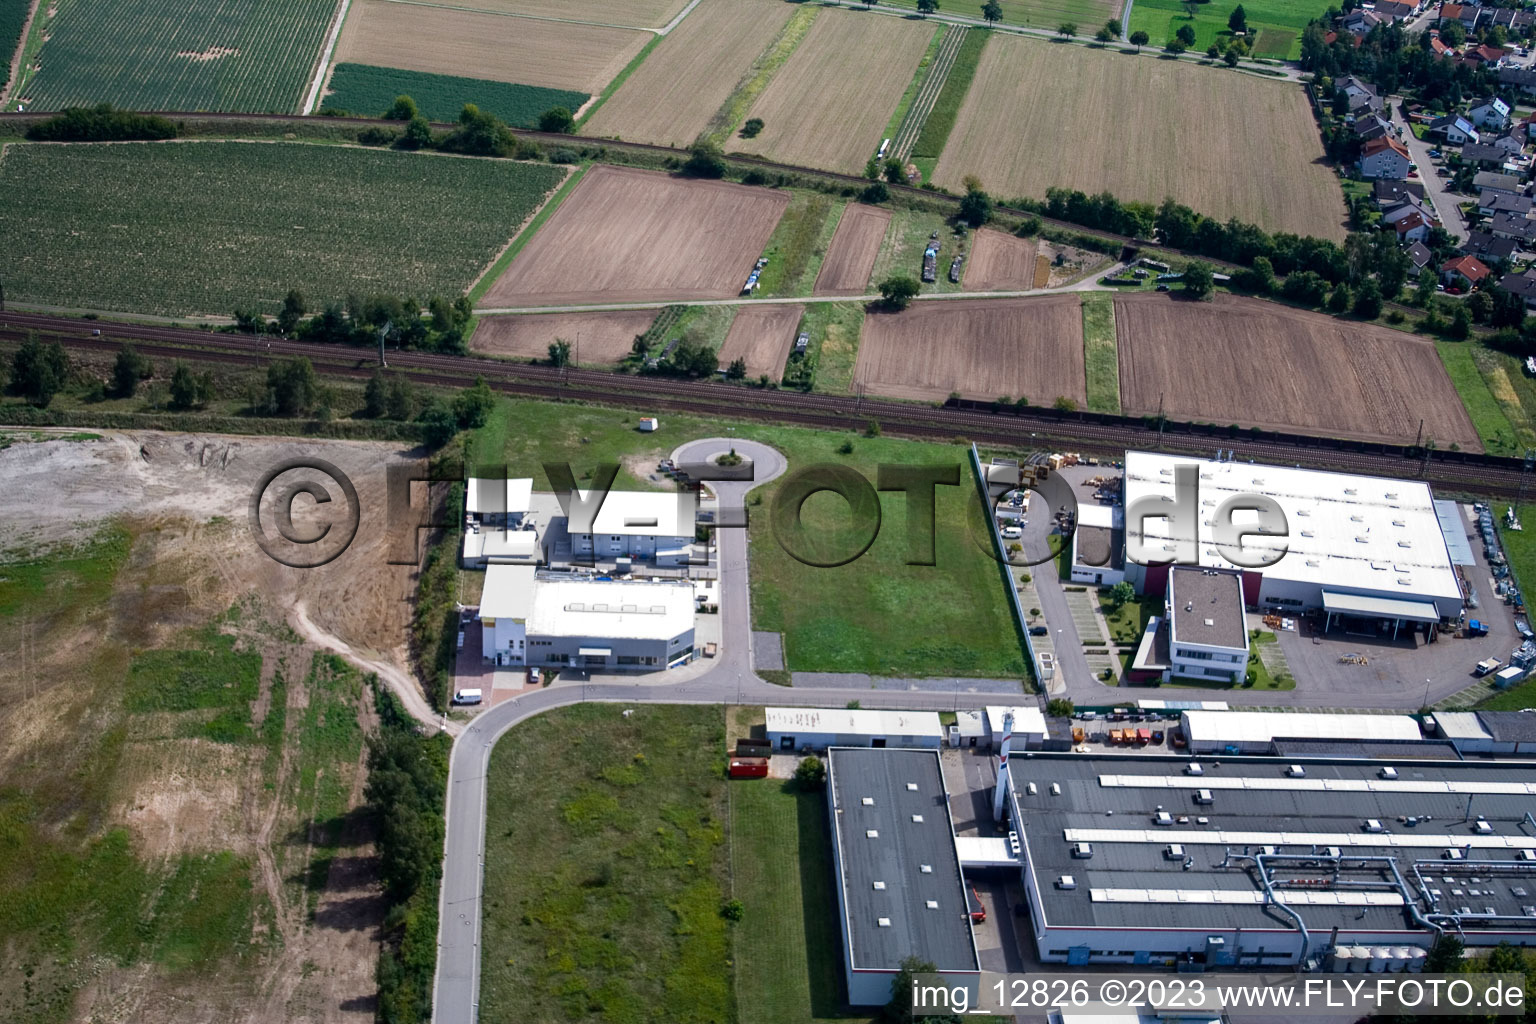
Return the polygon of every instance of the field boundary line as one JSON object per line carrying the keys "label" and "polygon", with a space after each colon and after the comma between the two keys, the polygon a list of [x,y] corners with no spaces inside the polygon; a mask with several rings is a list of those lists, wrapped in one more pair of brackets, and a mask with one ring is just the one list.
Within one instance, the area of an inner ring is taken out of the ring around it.
{"label": "field boundary line", "polygon": [[320,57],[319,63],[299,113],[309,115],[315,108],[324,85],[339,38],[351,5],[352,0],[340,0],[332,28]]}
{"label": "field boundary line", "polygon": [[435,8],[521,19],[650,33],[659,36],[660,32],[656,28],[565,18],[559,18],[508,11],[465,7],[449,3],[430,2],[430,0],[381,0],[381,2],[394,3],[411,6]]}
{"label": "field boundary line", "polygon": [[591,96],[577,111],[574,131],[579,132],[587,122],[626,82],[633,73],[648,57],[655,48],[663,41],[664,37],[658,34],[652,37],[626,66],[601,90],[596,94]]}
{"label": "field boundary line", "polygon": [[478,301],[507,269],[515,258],[554,212],[570,194],[592,165],[587,162],[574,170],[514,234],[503,249],[490,261],[482,272],[470,285],[466,292],[472,303]]}
{"label": "field boundary line", "polygon": [[700,4],[701,0],[691,0],[691,2],[668,23],[659,30],[655,30],[658,36],[666,36],[676,29],[689,14]]}

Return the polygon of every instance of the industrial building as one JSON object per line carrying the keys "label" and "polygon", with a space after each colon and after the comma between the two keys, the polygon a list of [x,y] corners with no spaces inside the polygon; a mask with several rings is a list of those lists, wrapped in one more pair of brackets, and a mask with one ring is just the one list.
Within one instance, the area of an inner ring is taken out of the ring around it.
{"label": "industrial building", "polygon": [[685,566],[689,564],[696,531],[697,495],[691,491],[657,492],[611,491],[603,499],[587,531],[568,519],[566,525],[574,561],[633,559],[652,563],[658,566]]}
{"label": "industrial building", "polygon": [[1120,505],[1078,504],[1075,528],[1072,535],[1070,577],[1072,582],[1111,587],[1125,578],[1124,540],[1124,510]]}
{"label": "industrial building", "polygon": [[540,541],[529,515],[532,499],[532,478],[470,478],[466,482],[465,505],[465,525],[460,565],[469,569],[483,568],[493,562],[535,564],[541,557]]}
{"label": "industrial building", "polygon": [[834,747],[940,748],[944,733],[937,711],[893,711],[850,709],[766,708],[766,734],[774,750],[818,750]]}
{"label": "industrial building", "polygon": [[1363,742],[1416,742],[1425,738],[1416,719],[1405,715],[1328,714],[1324,713],[1184,710],[1180,715],[1180,728],[1191,754],[1270,754],[1278,740],[1321,740]]}
{"label": "industrial building", "polygon": [[1471,712],[1437,712],[1434,716],[1436,734],[1445,738],[1463,755],[1493,755],[1536,756],[1536,712],[1488,711]]}
{"label": "industrial building", "polygon": [[1167,595],[1170,675],[1192,678],[1210,678],[1225,682],[1241,682],[1246,674],[1249,655],[1248,633],[1240,578],[1237,573],[1225,570],[1176,567],[1167,573]]}
{"label": "industrial building", "polygon": [[1175,758],[1013,753],[1004,770],[1012,835],[1016,835],[1032,936],[1043,962],[1141,964],[1171,967],[1307,967],[1341,970],[1415,969],[1438,934],[1456,934],[1469,946],[1536,942],[1536,765],[1429,761],[1393,764],[1325,759],[1224,758],[1207,762]]}
{"label": "industrial building", "polygon": [[1000,750],[1009,729],[1007,716],[1011,714],[1012,749],[1039,749],[1050,733],[1045,718],[1038,706],[1031,705],[1018,707],[986,706],[984,712],[991,748]]}
{"label": "industrial building", "polygon": [[480,609],[483,657],[498,664],[625,671],[656,671],[686,662],[693,657],[696,598],[691,583],[671,581],[662,582],[602,580],[543,572],[529,566],[491,564],[487,569]]}
{"label": "industrial building", "polygon": [[[1237,572],[1244,604],[1293,614],[1319,609],[1327,613],[1329,626],[1354,622],[1388,625],[1390,633],[1432,628],[1459,619],[1463,606],[1462,586],[1451,556],[1447,534],[1461,529],[1456,523],[1443,526],[1427,483],[1132,451],[1126,453],[1124,479],[1125,529],[1127,541],[1126,578],[1142,593],[1164,593],[1170,563]],[[1255,497],[1284,513],[1284,536],[1249,535],[1242,540],[1242,559],[1256,563],[1278,555],[1274,563],[1255,569],[1230,562],[1217,546],[1217,527],[1229,515],[1239,529],[1255,526],[1259,514],[1249,510]],[[1180,472],[1185,486],[1175,489]]]}
{"label": "industrial building", "polygon": [[975,997],[980,989],[980,967],[938,751],[841,748],[829,750],[827,790],[847,998],[855,1006],[881,1005],[890,1001],[893,981],[905,959],[912,956],[935,965],[948,986],[965,986]]}

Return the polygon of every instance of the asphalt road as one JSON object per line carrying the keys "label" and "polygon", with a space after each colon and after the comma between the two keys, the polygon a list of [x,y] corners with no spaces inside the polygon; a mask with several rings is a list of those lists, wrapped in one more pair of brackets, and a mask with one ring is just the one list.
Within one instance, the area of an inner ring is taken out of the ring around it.
{"label": "asphalt road", "polygon": [[1402,99],[1395,97],[1389,101],[1392,122],[1403,128],[1402,140],[1418,167],[1419,178],[1408,180],[1422,183],[1427,198],[1431,201],[1445,228],[1460,245],[1470,237],[1458,204],[1462,199],[1446,189],[1446,179],[1440,177],[1428,151],[1439,143],[1416,139],[1400,111]]}

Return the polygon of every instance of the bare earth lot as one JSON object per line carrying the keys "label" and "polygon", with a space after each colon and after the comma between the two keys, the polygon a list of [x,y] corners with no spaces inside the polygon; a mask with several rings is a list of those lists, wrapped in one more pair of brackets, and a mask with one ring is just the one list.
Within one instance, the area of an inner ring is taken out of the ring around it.
{"label": "bare earth lot", "polygon": [[582,129],[584,134],[681,147],[692,144],[728,99],[754,60],[771,44],[796,8],[779,0],[704,0],[646,59]]}
{"label": "bare earth lot", "polygon": [[850,10],[828,9],[820,12],[806,37],[776,75],[748,114],[765,120],[764,130],[754,140],[732,139],[728,149],[767,156],[778,161],[856,174],[880,146],[880,136],[927,48],[935,27],[929,24]]}
{"label": "bare earth lot", "polygon": [[765,374],[773,381],[780,381],[795,338],[795,332],[806,307],[799,305],[780,305],[742,306],[719,353],[720,365],[727,367],[737,358],[745,359],[747,379],[755,379]]}
{"label": "bare earth lot", "polygon": [[1341,320],[1253,299],[1219,296],[1212,303],[1194,303],[1152,293],[1115,298],[1122,408],[1129,415],[1156,413],[1161,395],[1167,415],[1176,418],[1411,443],[1423,418],[1425,435],[1444,448],[1454,442],[1467,450],[1482,451],[1478,437],[1431,341],[1399,331]]}
{"label": "bare earth lot", "polygon": [[410,3],[363,0],[353,3],[337,47],[336,63],[347,62],[593,93],[599,93],[650,40],[650,32],[565,23]]}
{"label": "bare earth lot", "polygon": [[851,201],[846,205],[816,281],[814,291],[815,295],[861,295],[868,292],[873,266],[891,219],[890,210]]}
{"label": "bare earth lot", "polygon": [[522,15],[526,18],[544,18],[646,28],[661,28],[686,6],[687,0],[454,0],[454,6],[481,9],[502,14]]}
{"label": "bare earth lot", "polygon": [[788,204],[789,194],[765,188],[673,178],[663,173],[595,165],[484,297],[483,305],[497,307],[640,301],[683,301],[732,297],[737,295]]}
{"label": "bare earth lot", "polygon": [[617,364],[631,351],[634,337],[645,332],[656,318],[655,310],[640,310],[603,313],[574,313],[534,314],[486,317],[481,320],[470,343],[473,351],[492,355],[539,359],[547,358],[549,344],[558,338],[572,343],[572,362],[580,364]]}
{"label": "bare earth lot", "polygon": [[964,288],[969,291],[1019,291],[1032,289],[1034,283],[1037,247],[1034,241],[992,229],[983,228],[976,231],[962,278]]}
{"label": "bare earth lot", "polygon": [[1072,293],[1035,298],[919,302],[900,314],[873,313],[866,318],[854,378],[870,391],[894,397],[927,400],[947,397],[952,391],[971,398],[1026,397],[1034,404],[1048,404],[1063,395],[1083,405],[1086,387],[1080,297]]}
{"label": "bare earth lot", "polygon": [[[989,42],[934,177],[939,185],[960,191],[964,175],[976,174],[994,196],[1042,198],[1050,186],[1070,187],[1091,194],[1107,190],[1124,200],[1159,202],[1168,196],[1219,219],[1234,217],[1269,229],[1343,240],[1345,211],[1336,179],[1325,163],[1317,130],[1301,87],[1182,63],[1143,59],[1109,50],[1061,46],[1021,37],[999,36]],[[1110,125],[1103,130],[1088,130],[1094,124]]]}

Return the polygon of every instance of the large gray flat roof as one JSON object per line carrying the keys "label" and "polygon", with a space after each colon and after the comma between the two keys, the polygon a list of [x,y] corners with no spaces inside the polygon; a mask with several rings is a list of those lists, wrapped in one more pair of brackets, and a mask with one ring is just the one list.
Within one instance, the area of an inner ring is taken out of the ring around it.
{"label": "large gray flat roof", "polygon": [[931,750],[880,748],[832,748],[829,752],[829,792],[838,834],[839,867],[852,949],[852,967],[897,970],[904,958],[914,955],[948,972],[979,969],[938,752]]}
{"label": "large gray flat roof", "polygon": [[1246,624],[1241,580],[1236,573],[1209,569],[1173,567],[1169,574],[1173,603],[1169,610],[1173,628],[1174,644],[1198,644],[1240,649],[1246,645]]}
{"label": "large gray flat roof", "polygon": [[[1028,849],[1048,925],[1130,928],[1295,928],[1290,917],[1258,902],[1216,902],[1213,891],[1236,890],[1242,900],[1262,891],[1256,868],[1247,859],[1221,868],[1225,854],[1259,853],[1266,844],[1283,853],[1310,854],[1336,844],[1348,855],[1392,856],[1411,886],[1415,860],[1442,895],[1441,913],[1489,908],[1524,919],[1525,907],[1536,904],[1536,864],[1518,860],[1518,847],[1536,845],[1536,832],[1522,820],[1536,801],[1524,787],[1536,784],[1536,763],[1401,762],[1395,783],[1381,778],[1382,762],[1304,760],[1304,778],[1291,778],[1287,760],[1272,758],[1201,758],[1202,776],[1186,775],[1187,758],[1063,755],[1030,752],[1010,757],[1017,830]],[[1419,932],[1402,906],[1294,904],[1311,930]],[[1446,849],[1476,844],[1466,856],[1508,863],[1497,873],[1456,866],[1441,857]],[[1391,880],[1384,866],[1345,868],[1340,877],[1371,881]],[[1278,873],[1299,878],[1317,877],[1320,869],[1299,864]],[[1073,857],[1073,841],[1091,841],[1091,858]],[[1055,887],[1060,875],[1073,875],[1077,888],[1067,891]],[[1210,787],[1212,803],[1197,803],[1197,787]],[[1164,853],[1171,842],[1183,845],[1184,855],[1171,858]],[[1159,807],[1174,817],[1169,826],[1155,824]],[[1375,818],[1386,831],[1366,832],[1366,820]],[[1478,833],[1475,818],[1485,817],[1490,832]],[[1470,795],[1447,791],[1453,788],[1481,790]],[[1519,793],[1490,792],[1518,787]]]}

